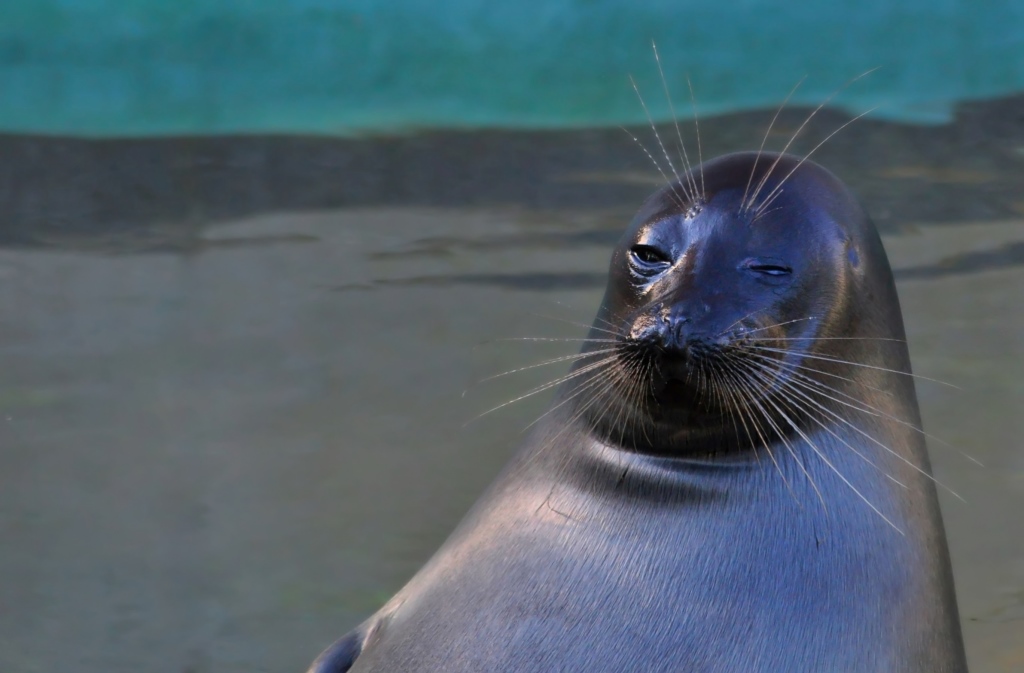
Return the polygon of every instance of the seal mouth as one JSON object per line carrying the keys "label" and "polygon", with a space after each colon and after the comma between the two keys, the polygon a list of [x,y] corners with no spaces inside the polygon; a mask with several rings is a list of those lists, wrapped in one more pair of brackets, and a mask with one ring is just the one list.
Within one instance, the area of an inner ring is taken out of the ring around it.
{"label": "seal mouth", "polygon": [[678,352],[657,348],[650,348],[646,354],[652,365],[647,383],[650,395],[658,404],[669,405],[682,405],[692,401],[689,386],[693,374],[694,362],[686,351]]}
{"label": "seal mouth", "polygon": [[666,334],[635,328],[638,318],[626,323],[603,365],[581,365],[582,375],[575,384],[581,411],[598,431],[620,447],[647,452],[719,453],[748,446],[755,441],[746,435],[766,436],[800,415],[793,409],[794,399],[805,392],[804,386],[813,386],[775,346],[788,335],[782,330],[787,321],[761,315],[740,321],[719,332],[675,330]]}
{"label": "seal mouth", "polygon": [[690,391],[684,379],[673,377],[665,380],[659,385],[653,388],[652,395],[659,404],[670,406],[678,405],[683,406],[689,403],[691,398]]}
{"label": "seal mouth", "polygon": [[680,348],[668,347],[647,342],[633,342],[625,352],[632,363],[643,362],[642,366],[633,365],[630,369],[634,385],[643,390],[648,414],[656,418],[667,412],[674,416],[685,411],[688,418],[694,413],[716,415],[720,413],[710,395],[713,375],[711,371],[714,360],[722,358],[721,354],[711,353],[705,348],[688,344]]}
{"label": "seal mouth", "polygon": [[714,422],[724,416],[737,415],[739,406],[745,409],[776,389],[781,376],[779,355],[771,353],[760,353],[756,348],[756,338],[751,338],[751,329],[742,326],[716,335],[692,335],[681,344],[665,344],[651,339],[627,340],[621,352],[631,383],[625,388],[640,387],[647,402],[644,414],[650,419],[671,422],[696,422]]}

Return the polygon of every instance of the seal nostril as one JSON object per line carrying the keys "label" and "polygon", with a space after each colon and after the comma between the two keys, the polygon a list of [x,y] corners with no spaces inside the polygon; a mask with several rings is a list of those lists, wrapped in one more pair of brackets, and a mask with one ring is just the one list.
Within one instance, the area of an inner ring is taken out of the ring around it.
{"label": "seal nostril", "polygon": [[673,343],[677,348],[682,349],[685,347],[687,341],[686,318],[678,319],[673,326]]}
{"label": "seal nostril", "polygon": [[629,333],[630,340],[636,342],[660,347],[664,345],[665,340],[666,323],[660,316],[648,314],[639,316],[635,319]]}

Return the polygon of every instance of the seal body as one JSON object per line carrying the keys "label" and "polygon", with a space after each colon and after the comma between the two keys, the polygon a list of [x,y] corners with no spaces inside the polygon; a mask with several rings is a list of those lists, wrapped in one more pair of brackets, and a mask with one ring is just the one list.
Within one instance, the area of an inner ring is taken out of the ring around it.
{"label": "seal body", "polygon": [[787,155],[733,154],[704,164],[647,199],[612,255],[608,288],[582,356],[525,444],[433,559],[381,611],[320,655],[310,672],[514,671],[863,672],[960,672],[966,667],[946,543],[922,433],[897,294],[880,238],[860,206],[839,180],[819,166]]}

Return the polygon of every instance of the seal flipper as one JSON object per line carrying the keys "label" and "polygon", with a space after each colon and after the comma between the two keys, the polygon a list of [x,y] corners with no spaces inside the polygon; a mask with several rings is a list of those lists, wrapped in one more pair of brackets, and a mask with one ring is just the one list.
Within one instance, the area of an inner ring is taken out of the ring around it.
{"label": "seal flipper", "polygon": [[355,661],[362,651],[368,634],[370,630],[370,624],[366,623],[349,633],[341,637],[321,653],[308,669],[306,673],[345,673],[352,667]]}

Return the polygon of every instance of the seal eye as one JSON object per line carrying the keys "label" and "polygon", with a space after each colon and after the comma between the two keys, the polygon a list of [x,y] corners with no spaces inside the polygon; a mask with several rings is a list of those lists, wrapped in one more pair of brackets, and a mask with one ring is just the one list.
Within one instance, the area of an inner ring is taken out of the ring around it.
{"label": "seal eye", "polygon": [[661,250],[652,246],[639,244],[631,247],[629,251],[630,266],[637,273],[646,277],[657,275],[669,267],[672,262],[671,258]]}
{"label": "seal eye", "polygon": [[772,277],[780,277],[788,275],[792,273],[792,268],[783,264],[773,262],[758,260],[748,260],[745,264],[746,268],[759,274]]}

